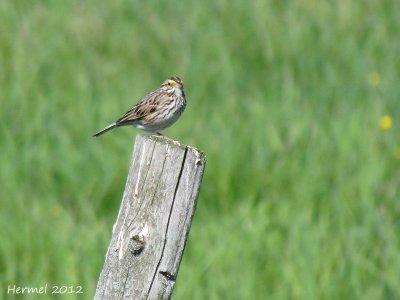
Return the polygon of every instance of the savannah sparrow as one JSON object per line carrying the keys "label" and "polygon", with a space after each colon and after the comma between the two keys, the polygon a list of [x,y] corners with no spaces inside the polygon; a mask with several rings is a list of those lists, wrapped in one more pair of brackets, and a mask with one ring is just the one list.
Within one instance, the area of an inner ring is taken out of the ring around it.
{"label": "savannah sparrow", "polygon": [[182,80],[178,77],[171,77],[164,82],[159,88],[148,94],[143,98],[120,118],[113,123],[107,126],[92,136],[96,137],[116,127],[127,125],[132,125],[138,128],[146,131],[159,133],[162,130],[172,125],[179,117],[185,109],[186,103]]}

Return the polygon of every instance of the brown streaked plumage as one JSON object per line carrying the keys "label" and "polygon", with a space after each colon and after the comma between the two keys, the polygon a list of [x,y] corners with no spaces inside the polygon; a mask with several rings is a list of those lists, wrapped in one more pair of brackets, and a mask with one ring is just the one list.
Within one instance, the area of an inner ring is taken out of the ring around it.
{"label": "brown streaked plumage", "polygon": [[107,126],[92,136],[96,137],[116,127],[127,125],[132,125],[140,129],[151,132],[158,132],[172,125],[179,117],[185,109],[186,103],[182,80],[178,77],[171,77],[164,82],[159,88],[143,97],[139,102],[128,111],[120,118],[113,123]]}

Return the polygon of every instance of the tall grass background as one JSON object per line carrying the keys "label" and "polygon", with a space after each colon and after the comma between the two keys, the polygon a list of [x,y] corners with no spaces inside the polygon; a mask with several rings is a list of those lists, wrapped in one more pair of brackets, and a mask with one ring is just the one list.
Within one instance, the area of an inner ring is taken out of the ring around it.
{"label": "tall grass background", "polygon": [[[165,134],[206,151],[207,165],[196,212],[173,298],[181,299],[398,299],[400,295],[400,135],[400,2],[392,0],[340,1],[151,1],[20,1],[2,0],[0,7],[0,296],[7,299],[7,285],[36,286],[45,284],[82,285],[87,299],[93,296],[124,187],[134,137],[140,131],[124,127],[95,140],[91,136],[97,129],[117,118],[141,97],[171,75],[180,75],[184,80],[188,103],[183,117]],[[72,299],[71,294],[58,297]]]}

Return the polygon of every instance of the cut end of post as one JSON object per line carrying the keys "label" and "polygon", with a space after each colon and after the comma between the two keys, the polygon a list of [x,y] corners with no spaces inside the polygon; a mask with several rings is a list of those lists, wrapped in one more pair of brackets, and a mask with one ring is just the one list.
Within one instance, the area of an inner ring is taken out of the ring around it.
{"label": "cut end of post", "polygon": [[180,148],[186,150],[193,152],[196,156],[198,158],[199,162],[206,159],[204,152],[194,147],[185,145],[180,142],[166,136],[152,134],[150,135],[144,134],[140,134],[136,136],[138,137],[145,138],[145,139],[149,139],[156,142],[165,144]]}

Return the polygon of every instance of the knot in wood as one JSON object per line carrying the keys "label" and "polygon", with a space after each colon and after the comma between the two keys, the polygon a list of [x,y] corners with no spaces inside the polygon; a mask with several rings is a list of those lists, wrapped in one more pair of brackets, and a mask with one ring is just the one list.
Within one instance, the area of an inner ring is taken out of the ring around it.
{"label": "knot in wood", "polygon": [[134,255],[135,256],[137,256],[141,254],[145,246],[145,242],[143,238],[142,238],[138,235],[134,235],[134,236],[130,238],[128,245],[128,251]]}

